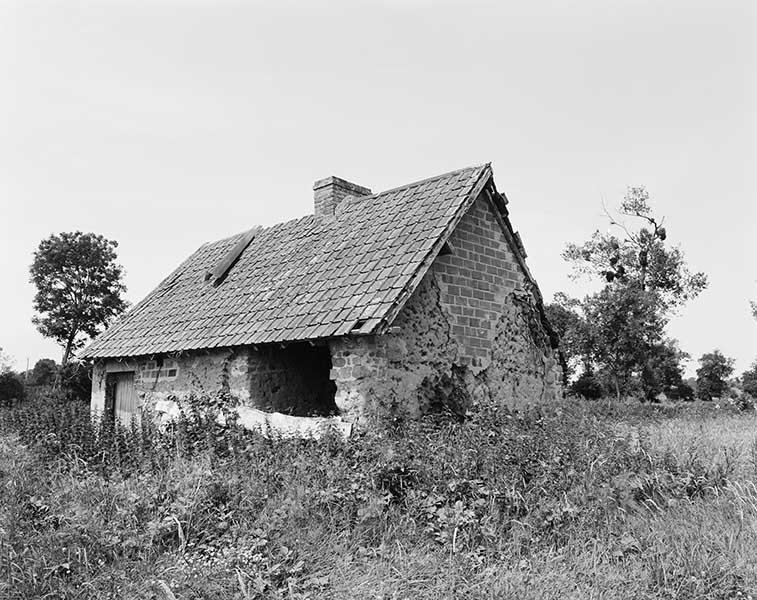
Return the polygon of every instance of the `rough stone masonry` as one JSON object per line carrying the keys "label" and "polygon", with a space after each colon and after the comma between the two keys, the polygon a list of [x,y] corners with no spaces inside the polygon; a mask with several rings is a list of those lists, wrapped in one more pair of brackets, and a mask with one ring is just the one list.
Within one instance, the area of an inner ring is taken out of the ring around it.
{"label": "rough stone masonry", "polygon": [[332,377],[337,386],[336,403],[342,413],[355,419],[369,415],[402,412],[412,416],[443,408],[462,413],[480,402],[496,402],[515,408],[529,402],[554,400],[562,395],[562,370],[558,356],[545,329],[537,298],[526,286],[527,280],[486,200],[480,197],[452,235],[450,242],[455,251],[438,257],[399,315],[391,333],[371,338],[341,339],[331,344],[333,368]]}
{"label": "rough stone masonry", "polygon": [[[347,334],[276,344],[251,344],[100,359],[94,366],[92,407],[95,412],[112,410],[117,396],[112,390],[118,373],[133,373],[133,391],[139,411],[152,408],[158,400],[225,391],[249,407],[301,416],[334,415],[359,424],[378,418],[415,417],[427,412],[449,410],[461,415],[485,402],[515,408],[528,403],[554,400],[563,394],[563,373],[557,346],[545,317],[538,288],[525,267],[523,245],[494,199],[498,195],[491,181],[485,186],[479,184],[440,252],[433,259],[387,329],[378,334],[362,334],[362,320]],[[366,188],[332,177],[315,183],[316,215],[339,227],[345,206],[353,212],[379,200]],[[428,180],[411,185],[440,188],[441,183]]]}

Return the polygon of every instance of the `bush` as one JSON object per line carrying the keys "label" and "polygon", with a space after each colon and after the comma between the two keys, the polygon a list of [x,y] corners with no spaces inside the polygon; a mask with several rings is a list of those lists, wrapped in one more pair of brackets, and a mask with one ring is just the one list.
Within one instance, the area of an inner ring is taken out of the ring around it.
{"label": "bush", "polygon": [[572,395],[584,398],[590,400],[597,400],[603,396],[603,388],[593,373],[588,372],[584,372],[569,387],[569,391]]}
{"label": "bush", "polygon": [[84,361],[72,361],[65,366],[59,368],[58,376],[60,380],[60,388],[65,396],[68,400],[89,403],[91,397],[92,381],[92,367],[91,363]]}
{"label": "bush", "polygon": [[54,384],[58,370],[58,366],[53,359],[43,358],[36,362],[31,372],[31,376],[28,382],[29,385],[40,387],[49,387]]}
{"label": "bush", "polygon": [[742,374],[741,379],[742,388],[744,392],[750,395],[753,399],[757,400],[757,361],[751,365],[749,369]]}
{"label": "bush", "polygon": [[727,399],[729,404],[739,411],[749,411],[754,410],[755,406],[754,403],[754,399],[751,395],[746,393],[739,389],[733,388],[729,390]]}
{"label": "bush", "polygon": [[671,400],[693,401],[695,397],[695,390],[687,383],[682,381],[682,382],[665,390],[665,395]]}
{"label": "bush", "polygon": [[25,390],[23,382],[17,374],[10,371],[0,373],[0,406],[7,407],[22,401],[25,397]]}

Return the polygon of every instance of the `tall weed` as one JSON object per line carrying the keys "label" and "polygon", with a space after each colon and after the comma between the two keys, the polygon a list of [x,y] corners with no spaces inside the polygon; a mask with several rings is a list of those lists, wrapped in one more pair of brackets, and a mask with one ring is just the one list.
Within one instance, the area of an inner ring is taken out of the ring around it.
{"label": "tall weed", "polygon": [[[127,429],[106,421],[92,422],[87,406],[35,402],[0,414],[5,438],[0,444],[2,543],[0,596],[11,598],[58,597],[230,598],[497,597],[572,597],[553,593],[561,586],[580,597],[623,597],[622,590],[634,589],[638,597],[744,597],[754,589],[754,570],[747,559],[749,545],[757,543],[753,480],[746,479],[727,448],[715,456],[695,444],[674,450],[651,443],[647,428],[680,417],[590,403],[564,404],[512,413],[490,406],[461,423],[438,416],[359,433],[347,442],[335,435],[319,440],[283,440],[243,431],[230,420],[221,426],[208,406],[223,410],[229,398],[193,398],[174,427],[161,431],[147,418]],[[701,535],[710,526],[731,537]]]}

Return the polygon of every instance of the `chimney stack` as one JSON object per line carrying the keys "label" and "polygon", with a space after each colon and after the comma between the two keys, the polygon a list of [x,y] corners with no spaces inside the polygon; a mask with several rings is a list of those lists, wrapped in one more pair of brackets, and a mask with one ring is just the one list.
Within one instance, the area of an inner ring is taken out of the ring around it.
{"label": "chimney stack", "polygon": [[371,195],[371,190],[337,177],[332,176],[316,181],[313,186],[314,194],[314,211],[316,216],[334,216],[336,208],[341,201],[348,196],[367,196]]}

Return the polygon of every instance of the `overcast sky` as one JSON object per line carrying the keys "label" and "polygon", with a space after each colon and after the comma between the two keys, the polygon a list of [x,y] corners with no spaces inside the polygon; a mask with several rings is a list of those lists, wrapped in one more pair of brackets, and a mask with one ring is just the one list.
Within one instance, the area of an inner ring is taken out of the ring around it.
{"label": "overcast sky", "polygon": [[695,358],[716,347],[736,359],[739,372],[757,357],[757,324],[749,316],[748,299],[757,297],[756,239],[757,13],[752,0],[446,2],[438,0],[307,2],[120,0],[47,2],[0,0],[0,344],[20,369],[42,357],[60,358],[60,349],[34,331],[28,267],[39,240],[57,231],[94,231],[118,241],[130,302],[139,300],[201,243],[259,224],[266,225],[312,212],[312,181],[335,174],[377,191],[469,165],[492,161],[497,187],[508,195],[514,226],[521,231],[533,272],[547,298],[561,290],[580,295],[590,287],[571,282],[560,253],[567,241],[584,241],[596,228],[606,229],[600,202],[617,205],[628,186],[646,185],[657,213],[666,217],[670,242],[681,244],[693,269],[707,272],[711,286],[673,321],[668,329]]}

